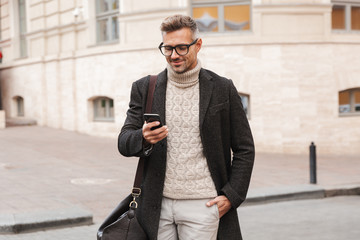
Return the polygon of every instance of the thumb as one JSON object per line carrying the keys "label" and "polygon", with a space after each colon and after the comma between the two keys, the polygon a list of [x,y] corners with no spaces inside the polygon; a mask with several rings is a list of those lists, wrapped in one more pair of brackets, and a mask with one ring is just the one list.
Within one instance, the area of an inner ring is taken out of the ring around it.
{"label": "thumb", "polygon": [[217,201],[213,200],[211,200],[207,202],[206,205],[208,207],[210,207],[214,205],[214,203],[215,205]]}

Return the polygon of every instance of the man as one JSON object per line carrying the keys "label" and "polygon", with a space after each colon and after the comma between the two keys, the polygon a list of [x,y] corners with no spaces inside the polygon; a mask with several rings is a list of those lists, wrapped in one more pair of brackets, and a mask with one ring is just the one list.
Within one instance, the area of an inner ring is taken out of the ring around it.
{"label": "man", "polygon": [[[153,101],[152,112],[160,115],[162,127],[150,130],[160,122],[144,123],[144,114],[149,81],[149,77],[145,77],[133,83],[130,102],[126,120],[119,136],[118,146],[121,153],[126,156],[147,156],[141,194],[137,214],[139,220],[150,239],[168,240],[173,239],[206,239],[242,239],[236,209],[245,200],[253,166],[254,156],[254,146],[251,131],[237,91],[231,80],[221,77],[210,71],[203,69],[197,55],[202,45],[202,39],[197,36],[198,31],[195,20],[187,16],[175,15],[165,19],[161,26],[163,41],[158,47],[168,62],[167,68],[158,75]],[[234,155],[231,160],[231,149]]]}

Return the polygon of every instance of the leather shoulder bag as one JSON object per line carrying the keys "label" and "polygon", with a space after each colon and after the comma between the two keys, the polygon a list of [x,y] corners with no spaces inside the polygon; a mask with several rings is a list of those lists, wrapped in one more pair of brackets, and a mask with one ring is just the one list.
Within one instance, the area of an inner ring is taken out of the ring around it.
{"label": "leather shoulder bag", "polygon": [[[138,204],[135,199],[141,195],[141,187],[140,189],[143,174],[144,166],[144,162],[145,160],[142,156],[139,160],[133,187],[132,192],[123,200],[117,206],[104,221],[99,228],[97,234],[97,240],[147,240],[148,238],[145,232],[139,223],[136,217],[136,211]],[[149,86],[146,105],[146,113],[151,113],[152,104],[153,98],[157,77],[158,76],[150,76]]]}

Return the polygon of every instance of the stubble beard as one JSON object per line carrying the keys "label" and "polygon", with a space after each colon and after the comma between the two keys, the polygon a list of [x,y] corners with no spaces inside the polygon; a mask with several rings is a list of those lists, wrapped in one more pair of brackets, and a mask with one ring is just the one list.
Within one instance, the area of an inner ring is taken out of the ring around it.
{"label": "stubble beard", "polygon": [[177,66],[174,65],[174,63],[178,60],[180,59],[176,59],[174,60],[170,60],[170,65],[174,72],[178,73],[176,74],[181,74],[187,72],[188,70],[188,65],[187,67],[186,62],[185,60],[181,60],[183,61],[181,65]]}

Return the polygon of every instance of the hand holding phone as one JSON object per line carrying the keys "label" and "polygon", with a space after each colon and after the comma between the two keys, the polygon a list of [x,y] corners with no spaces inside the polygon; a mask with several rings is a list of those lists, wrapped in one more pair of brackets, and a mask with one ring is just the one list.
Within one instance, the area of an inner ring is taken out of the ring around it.
{"label": "hand holding phone", "polygon": [[148,123],[158,121],[160,124],[157,126],[151,128],[151,130],[154,130],[158,128],[162,127],[162,125],[160,117],[158,114],[155,114],[145,113],[144,116],[145,121]]}
{"label": "hand holding phone", "polygon": [[[168,136],[168,131],[167,127],[162,125],[160,117],[158,114],[144,114],[144,118],[146,122],[143,126],[143,136],[147,143],[151,144],[155,144]],[[151,127],[146,125],[152,122],[157,122],[155,121],[159,122],[159,125]]]}

